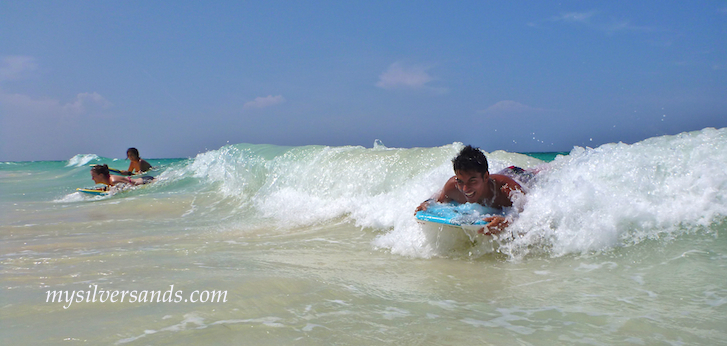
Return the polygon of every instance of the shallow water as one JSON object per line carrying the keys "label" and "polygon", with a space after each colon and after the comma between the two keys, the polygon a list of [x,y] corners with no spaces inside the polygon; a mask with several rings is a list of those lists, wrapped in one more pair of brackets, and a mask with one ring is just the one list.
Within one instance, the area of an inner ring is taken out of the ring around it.
{"label": "shallow water", "polygon": [[[0,164],[0,266],[3,292],[0,307],[0,338],[7,344],[357,344],[458,345],[475,342],[480,344],[705,345],[727,344],[727,243],[722,236],[727,228],[727,178],[723,168],[727,162],[727,129],[708,130],[652,139],[631,145],[611,144],[596,148],[578,148],[547,163],[530,156],[504,152],[488,153],[492,171],[511,165],[544,168],[511,229],[516,239],[494,241],[495,252],[486,251],[487,240],[472,241],[449,230],[429,230],[413,221],[413,209],[451,175],[450,161],[462,144],[434,148],[284,147],[239,144],[204,153],[192,159],[152,160],[157,183],[107,197],[88,197],[75,192],[75,188],[92,186],[87,165],[100,162],[124,169],[126,162],[82,154],[63,162],[16,162]],[[82,291],[97,290],[96,302],[89,294],[70,302],[46,302],[49,291]],[[168,301],[129,302],[131,291],[170,291]],[[226,292],[226,301],[191,302],[194,292]],[[126,292],[125,302],[102,301],[98,290]]]}

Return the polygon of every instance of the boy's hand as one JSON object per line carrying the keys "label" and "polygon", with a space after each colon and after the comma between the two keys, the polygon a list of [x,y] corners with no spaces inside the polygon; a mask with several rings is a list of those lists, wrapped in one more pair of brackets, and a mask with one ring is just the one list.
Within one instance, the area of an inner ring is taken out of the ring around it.
{"label": "boy's hand", "polygon": [[479,231],[486,235],[493,235],[498,234],[504,230],[509,225],[509,221],[503,216],[491,216],[483,219],[489,222],[484,228]]}
{"label": "boy's hand", "polygon": [[420,204],[415,210],[415,214],[420,211],[423,211],[427,209],[429,205],[429,203],[433,201],[432,199],[428,199]]}

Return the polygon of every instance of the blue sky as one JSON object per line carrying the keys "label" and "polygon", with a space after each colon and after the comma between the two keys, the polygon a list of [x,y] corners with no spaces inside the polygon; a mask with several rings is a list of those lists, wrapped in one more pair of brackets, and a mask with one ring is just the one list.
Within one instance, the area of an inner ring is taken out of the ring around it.
{"label": "blue sky", "polygon": [[4,1],[0,3],[0,161],[61,160],[88,153],[123,158],[128,147],[138,147],[145,158],[188,157],[232,143],[292,145],[372,145],[377,138],[390,147],[431,147],[462,141],[490,151],[568,151],[574,146],[591,146],[620,141],[631,143],[655,136],[727,125],[727,1],[567,1],[547,3],[535,1],[253,1]]}

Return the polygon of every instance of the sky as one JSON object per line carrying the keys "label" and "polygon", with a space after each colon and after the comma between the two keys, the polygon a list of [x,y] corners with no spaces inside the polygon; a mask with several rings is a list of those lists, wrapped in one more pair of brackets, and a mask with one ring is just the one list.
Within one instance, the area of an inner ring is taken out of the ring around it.
{"label": "sky", "polygon": [[67,160],[80,153],[123,159],[127,148],[138,147],[143,158],[186,158],[233,143],[289,145],[370,146],[378,139],[388,147],[433,147],[459,142],[475,145],[489,152],[497,150],[520,152],[570,151],[574,146],[596,147],[606,143],[634,143],[647,138],[727,125],[727,1],[282,1],[0,1],[0,161]]}

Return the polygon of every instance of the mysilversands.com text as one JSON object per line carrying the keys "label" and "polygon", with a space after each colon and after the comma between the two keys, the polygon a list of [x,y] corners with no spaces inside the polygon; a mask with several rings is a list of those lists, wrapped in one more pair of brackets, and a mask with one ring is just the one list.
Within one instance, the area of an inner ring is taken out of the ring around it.
{"label": "mysilversands.com text", "polygon": [[196,303],[223,303],[227,301],[227,291],[207,290],[195,290],[186,296],[182,290],[174,290],[174,285],[170,285],[170,289],[163,292],[160,290],[156,291],[152,290],[105,290],[92,283],[87,290],[63,290],[47,291],[46,302],[55,303],[65,303],[62,308],[67,309],[74,303],[109,303],[179,303],[183,302]]}

